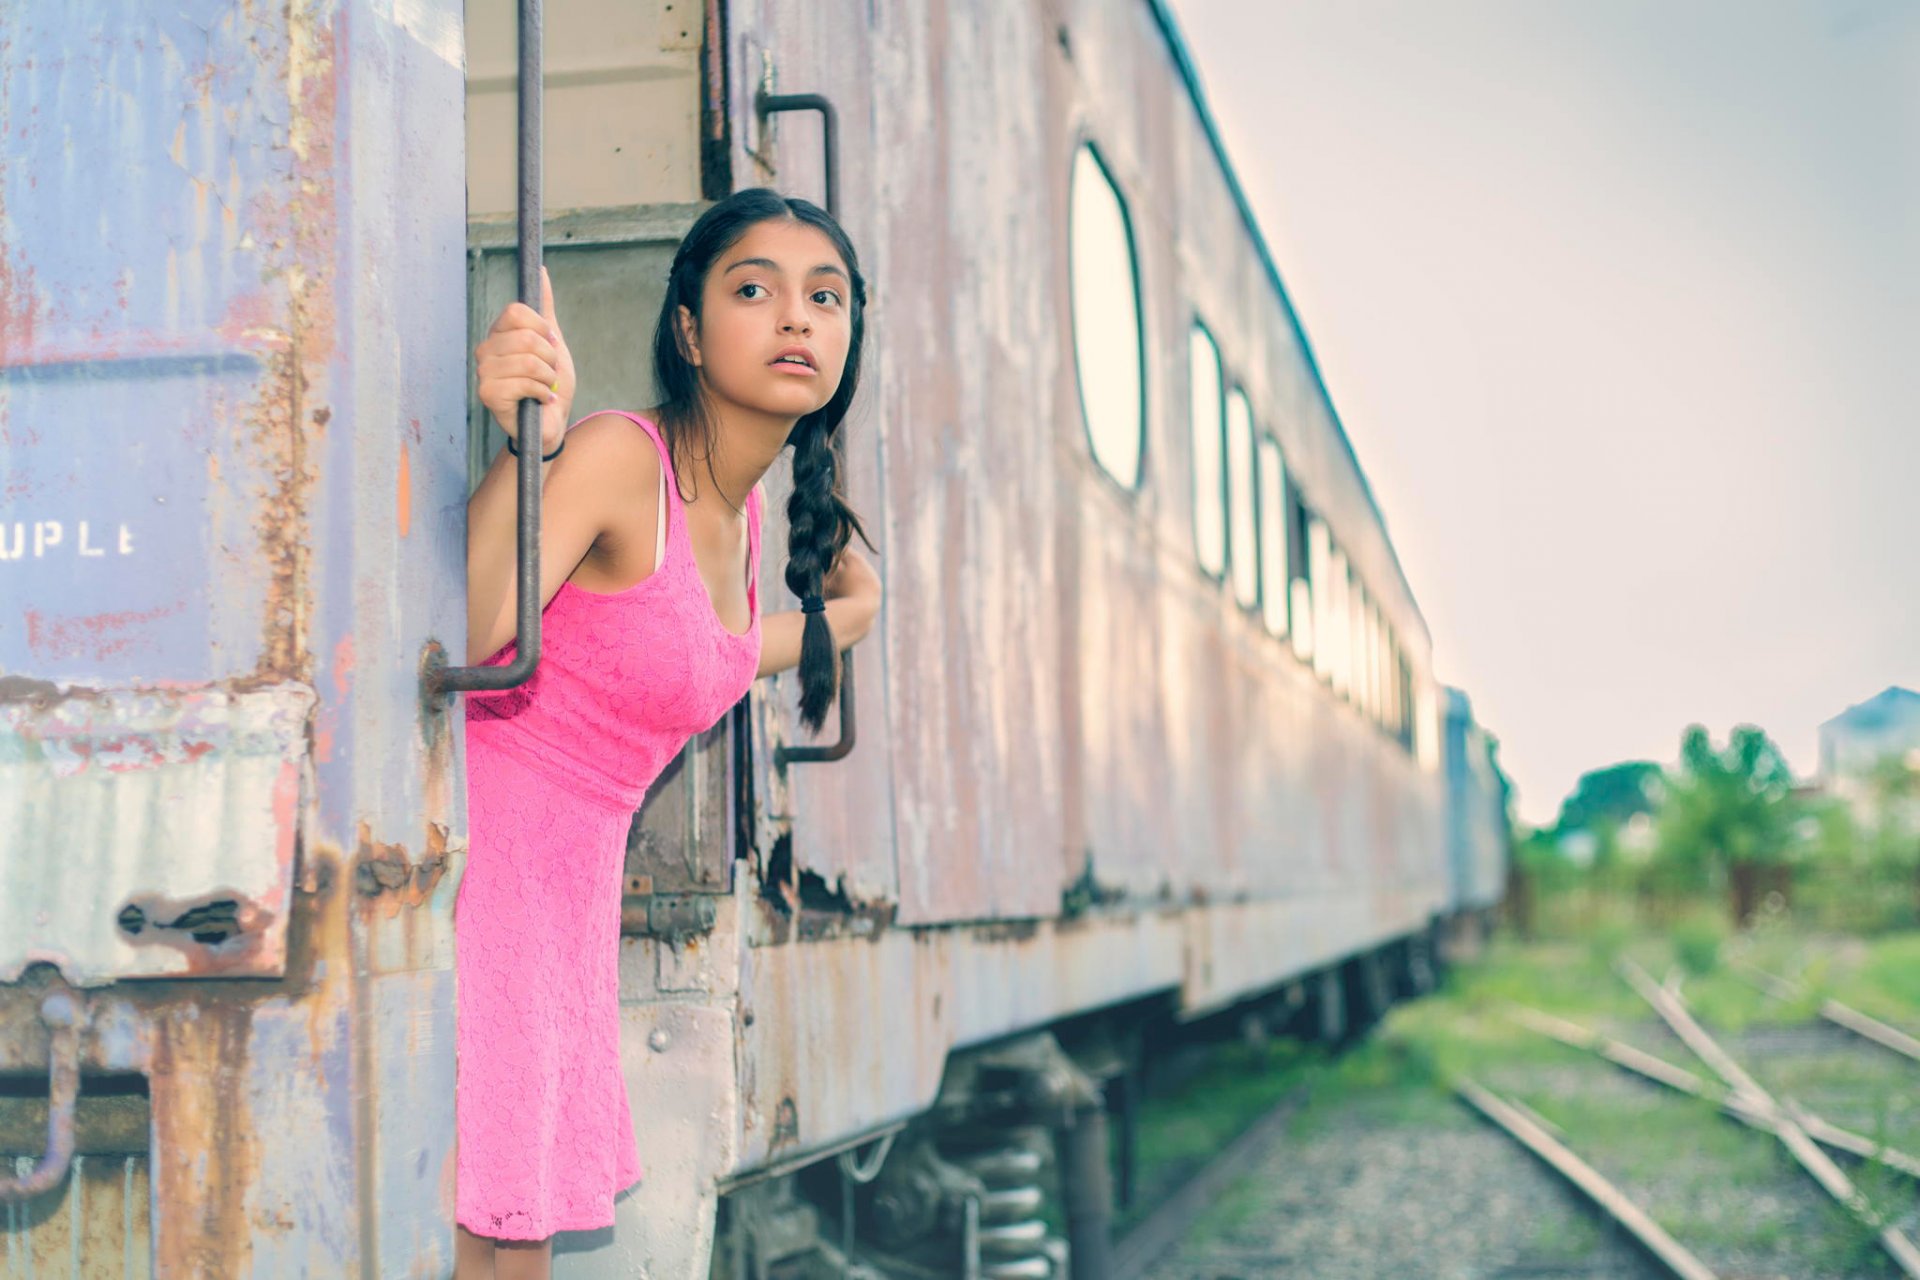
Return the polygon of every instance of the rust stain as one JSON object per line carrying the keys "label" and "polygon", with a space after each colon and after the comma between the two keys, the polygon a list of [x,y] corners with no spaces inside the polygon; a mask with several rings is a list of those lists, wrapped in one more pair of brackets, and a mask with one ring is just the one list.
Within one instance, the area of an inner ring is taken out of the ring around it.
{"label": "rust stain", "polygon": [[350,686],[352,674],[356,665],[356,653],[352,634],[342,636],[335,649],[331,675],[336,696],[344,701]]}
{"label": "rust stain", "polygon": [[247,1191],[257,1178],[263,1154],[247,1101],[253,1007],[200,999],[156,1011],[150,1074],[153,1142],[150,1167],[154,1204],[194,1208],[192,1212],[154,1214],[154,1260],[156,1274],[206,1276],[251,1274],[253,1229],[246,1212]]}
{"label": "rust stain", "polygon": [[402,441],[400,447],[397,484],[398,489],[396,518],[398,537],[405,538],[409,535],[411,519],[411,496],[410,451],[406,442]]}
{"label": "rust stain", "polygon": [[403,908],[424,906],[448,867],[449,830],[443,823],[429,822],[426,829],[424,854],[417,863],[410,859],[403,844],[377,841],[373,838],[370,824],[363,820],[359,825],[354,861],[354,881],[357,892],[365,897],[380,899],[385,918],[395,917]]}
{"label": "rust stain", "polygon": [[150,894],[137,895],[122,905],[117,915],[121,934],[136,945],[176,946],[190,961],[189,975],[202,976],[233,968],[246,968],[256,965],[264,938],[276,913],[232,889],[219,889],[184,899],[172,899]]}
{"label": "rust stain", "polygon": [[24,613],[29,648],[37,658],[54,660],[80,658],[100,660],[155,648],[155,637],[144,629],[147,625],[178,613],[184,606],[183,601],[146,610],[106,612],[69,618],[50,617],[32,608]]}
{"label": "rust stain", "polygon": [[288,7],[287,83],[292,112],[287,144],[294,160],[287,201],[267,223],[284,227],[286,235],[269,240],[278,248],[291,245],[291,259],[277,266],[288,290],[288,346],[268,357],[268,372],[248,419],[255,453],[267,471],[268,485],[256,506],[261,559],[269,571],[259,675],[311,682],[313,659],[309,644],[313,594],[309,502],[317,483],[310,437],[322,434],[332,412],[324,404],[310,405],[314,389],[323,385],[335,338],[333,275],[336,230],[333,143],[338,94],[337,37],[331,21],[321,10],[296,3]]}

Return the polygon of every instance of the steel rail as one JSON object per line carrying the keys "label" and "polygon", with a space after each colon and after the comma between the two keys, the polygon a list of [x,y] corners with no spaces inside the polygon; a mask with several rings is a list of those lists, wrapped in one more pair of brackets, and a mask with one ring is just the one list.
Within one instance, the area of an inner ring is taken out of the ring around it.
{"label": "steel rail", "polygon": [[[1824,998],[1817,1011],[1822,1019],[1913,1060],[1920,1061],[1920,1040],[1888,1024],[1830,998]],[[1800,985],[1747,965],[1740,965],[1737,970],[1751,983],[1768,994],[1784,1001],[1800,1000],[1806,993]]]}
{"label": "steel rail", "polygon": [[1684,1280],[1716,1280],[1716,1275],[1608,1180],[1515,1107],[1470,1080],[1460,1080],[1454,1088],[1464,1100],[1565,1178],[1628,1232],[1672,1274]]}
{"label": "steel rail", "polygon": [[1740,1096],[1771,1121],[1777,1138],[1817,1183],[1875,1233],[1877,1239],[1907,1277],[1920,1280],[1920,1250],[1898,1227],[1891,1224],[1808,1134],[1789,1109],[1783,1107],[1695,1022],[1680,996],[1658,984],[1637,965],[1622,956],[1615,969],[1652,1006],[1673,1031]]}
{"label": "steel rail", "polygon": [[[1577,1049],[1588,1051],[1630,1072],[1670,1088],[1715,1103],[1724,1113],[1754,1128],[1773,1134],[1773,1124],[1758,1110],[1737,1096],[1717,1093],[1701,1077],[1636,1048],[1538,1010],[1518,1006],[1513,1017],[1527,1028]],[[1801,1111],[1795,1117],[1807,1134],[1822,1146],[1880,1164],[1920,1182],[1920,1158],[1873,1141],[1864,1135],[1830,1124],[1817,1116]]]}

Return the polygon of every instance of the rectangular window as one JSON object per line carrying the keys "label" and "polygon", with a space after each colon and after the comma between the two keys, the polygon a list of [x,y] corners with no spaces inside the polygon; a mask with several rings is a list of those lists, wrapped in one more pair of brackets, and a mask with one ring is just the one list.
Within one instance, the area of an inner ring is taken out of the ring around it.
{"label": "rectangular window", "polygon": [[1259,559],[1260,549],[1255,487],[1255,428],[1249,401],[1244,391],[1236,386],[1227,398],[1227,458],[1230,530],[1229,560],[1235,600],[1245,609],[1258,606],[1261,586]]}
{"label": "rectangular window", "polygon": [[1288,531],[1292,516],[1286,505],[1286,489],[1283,460],[1278,444],[1271,435],[1261,435],[1259,452],[1260,474],[1259,501],[1262,544],[1262,606],[1267,631],[1276,636],[1286,635],[1288,626],[1289,580]]}
{"label": "rectangular window", "polygon": [[1217,347],[1205,327],[1196,323],[1190,333],[1190,424],[1193,476],[1194,530],[1196,557],[1203,571],[1216,579],[1224,575],[1227,561],[1223,402],[1221,365]]}

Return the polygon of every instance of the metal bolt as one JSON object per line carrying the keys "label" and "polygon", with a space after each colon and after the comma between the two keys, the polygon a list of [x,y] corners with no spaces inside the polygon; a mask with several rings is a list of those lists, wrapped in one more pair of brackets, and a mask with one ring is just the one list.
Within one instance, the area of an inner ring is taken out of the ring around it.
{"label": "metal bolt", "polygon": [[648,1040],[649,1046],[654,1052],[665,1052],[671,1043],[670,1033],[663,1029],[656,1029],[650,1033]]}

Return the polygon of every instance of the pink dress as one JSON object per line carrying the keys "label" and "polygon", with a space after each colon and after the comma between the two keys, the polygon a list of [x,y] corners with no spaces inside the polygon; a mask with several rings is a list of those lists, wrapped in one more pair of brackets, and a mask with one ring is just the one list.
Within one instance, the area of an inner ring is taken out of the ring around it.
{"label": "pink dress", "polygon": [[[517,690],[467,696],[469,855],[455,910],[457,1010],[456,1221],[478,1235],[525,1240],[612,1224],[614,1197],[642,1175],[620,1059],[617,962],[625,848],[632,819],[650,784],[693,736],[711,727],[747,692],[758,666],[761,624],[752,579],[758,560],[761,510],[757,488],[748,498],[750,628],[737,636],[722,626],[700,575],[667,453],[652,422],[624,413],[651,437],[669,471],[666,551],[654,573],[625,592],[597,593],[564,583],[543,611],[544,656],[533,678]],[[488,663],[511,660],[511,643]]]}

